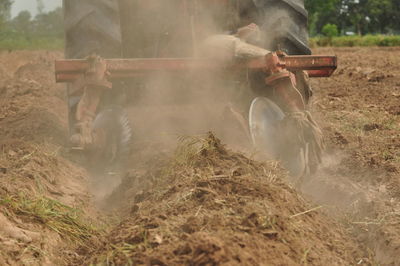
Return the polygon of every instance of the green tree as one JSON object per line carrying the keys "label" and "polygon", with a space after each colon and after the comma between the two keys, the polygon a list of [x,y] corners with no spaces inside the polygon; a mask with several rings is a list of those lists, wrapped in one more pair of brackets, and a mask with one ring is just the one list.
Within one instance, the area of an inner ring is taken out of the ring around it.
{"label": "green tree", "polygon": [[12,20],[11,25],[14,30],[22,33],[27,34],[32,31],[31,23],[31,19],[32,17],[29,11],[22,11]]}
{"label": "green tree", "polygon": [[37,8],[38,14],[40,14],[44,13],[44,8],[45,8],[44,4],[42,0],[37,0]]}
{"label": "green tree", "polygon": [[10,13],[13,2],[12,0],[0,0],[0,28],[3,29],[6,25],[6,24],[9,20],[11,16],[11,13]]}
{"label": "green tree", "polygon": [[305,0],[305,6],[309,13],[309,25],[310,35],[316,35],[321,33],[323,26],[329,23],[339,25],[340,19],[340,15],[342,0]]}
{"label": "green tree", "polygon": [[63,12],[61,7],[47,13],[42,13],[37,15],[35,18],[33,22],[33,32],[37,35],[48,36],[63,37],[64,33],[63,20]]}
{"label": "green tree", "polygon": [[[393,7],[394,1],[390,0],[368,0],[366,7],[366,14],[368,18],[368,31],[372,33],[386,33],[391,25],[391,21],[396,20],[396,19],[392,11]],[[399,23],[399,19],[397,18],[397,19]]]}
{"label": "green tree", "polygon": [[327,23],[322,29],[322,32],[326,37],[331,38],[338,36],[338,27],[334,24]]}
{"label": "green tree", "polygon": [[392,12],[394,0],[343,0],[343,5],[346,9],[345,17],[343,19],[347,25],[352,27],[359,35],[363,35],[369,33],[385,33],[388,31],[391,24],[390,22],[396,20],[395,16],[393,16]]}
{"label": "green tree", "polygon": [[366,5],[368,0],[343,0],[342,4],[345,16],[343,21],[345,21],[348,26],[352,26],[353,30],[359,35],[362,35],[364,31],[363,29],[367,26],[367,24]]}
{"label": "green tree", "polygon": [[305,0],[305,5],[309,13],[309,26],[310,34],[313,35],[321,34],[323,26],[327,24],[333,24],[337,25],[339,32],[343,33],[345,31],[353,31],[361,35],[369,33],[389,33],[400,32],[400,0]]}
{"label": "green tree", "polygon": [[326,36],[326,40],[329,45],[332,45],[332,41],[333,37],[339,36],[338,35],[338,28],[335,24],[331,24],[329,23],[325,25],[324,26],[322,29],[322,33]]}
{"label": "green tree", "polygon": [[389,14],[390,19],[389,26],[392,31],[397,33],[400,34],[400,0],[392,0],[392,7],[390,15]]}

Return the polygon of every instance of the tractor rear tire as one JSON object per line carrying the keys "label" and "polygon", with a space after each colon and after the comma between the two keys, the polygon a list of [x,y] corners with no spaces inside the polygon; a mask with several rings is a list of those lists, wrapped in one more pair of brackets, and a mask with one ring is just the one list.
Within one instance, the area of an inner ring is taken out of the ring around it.
{"label": "tractor rear tire", "polygon": [[263,34],[262,39],[263,46],[267,49],[273,51],[278,50],[282,50],[290,54],[311,54],[311,51],[308,46],[308,13],[304,7],[304,0],[253,0],[258,10],[261,11],[261,17],[259,23]]}
{"label": "tractor rear tire", "polygon": [[118,0],[63,0],[64,11],[66,42],[66,58],[83,58],[93,53],[95,53],[105,58],[117,57],[121,57],[121,44],[122,40],[121,35]]}

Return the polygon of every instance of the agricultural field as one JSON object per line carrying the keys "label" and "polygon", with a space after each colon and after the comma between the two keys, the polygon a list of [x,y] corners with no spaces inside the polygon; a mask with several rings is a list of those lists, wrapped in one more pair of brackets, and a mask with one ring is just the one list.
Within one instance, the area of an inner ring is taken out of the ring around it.
{"label": "agricultural field", "polygon": [[113,193],[99,201],[100,191],[94,184],[100,180],[90,175],[79,159],[66,148],[68,136],[64,85],[54,83],[54,60],[63,57],[62,52],[31,51],[1,52],[0,60],[0,159],[0,265],[119,265],[132,264],[165,265],[187,264],[192,265],[400,265],[400,94],[400,48],[355,48],[318,48],[313,53],[337,55],[339,59],[339,68],[331,78],[313,80],[314,96],[312,110],[326,137],[326,146],[321,169],[299,187],[291,183],[285,170],[276,162],[263,162],[223,144],[214,133],[181,138],[176,147],[161,149],[155,144],[145,144],[148,148],[143,156],[131,156],[131,168]]}

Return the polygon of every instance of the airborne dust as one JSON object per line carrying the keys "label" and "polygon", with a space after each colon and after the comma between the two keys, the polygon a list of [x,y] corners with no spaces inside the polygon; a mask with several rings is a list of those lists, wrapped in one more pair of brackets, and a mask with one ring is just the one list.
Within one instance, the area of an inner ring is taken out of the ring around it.
{"label": "airborne dust", "polygon": [[[17,265],[31,263],[37,265],[76,265],[111,262],[120,265],[131,262],[150,265],[203,264],[226,265],[372,265],[376,262],[386,265],[399,265],[398,251],[400,246],[398,164],[390,151],[399,145],[398,138],[387,138],[398,134],[398,59],[399,49],[344,48],[335,51],[343,61],[333,79],[314,81],[316,95],[313,109],[326,134],[328,147],[322,169],[302,187],[307,197],[288,182],[286,172],[275,162],[259,162],[252,159],[251,146],[239,123],[230,122],[231,107],[239,108],[236,112],[245,116],[251,97],[246,76],[240,78],[218,73],[192,73],[176,76],[161,73],[126,85],[135,94],[129,100],[128,108],[135,137],[127,172],[122,175],[122,185],[117,175],[105,181],[89,175],[78,159],[65,150],[67,135],[67,110],[62,87],[53,83],[53,61],[64,56],[60,53],[38,52],[1,52],[0,59],[8,68],[1,67],[0,106],[0,211],[0,265]],[[96,191],[114,212],[109,216],[91,202],[92,182],[101,190]],[[186,33],[183,38],[177,38],[179,50],[188,52],[201,47],[201,33],[195,47]],[[371,61],[379,63],[378,67],[394,74],[390,77],[376,70],[368,75],[364,73]],[[166,40],[157,43],[160,49],[150,48],[151,56],[164,56],[161,48],[169,49]],[[171,36],[171,31],[152,26],[164,36]],[[174,27],[173,19],[161,24]],[[213,131],[215,135],[206,135],[206,131]],[[355,61],[360,65],[360,69],[353,66]],[[319,50],[322,55],[331,51]],[[180,139],[184,135],[195,136]]]}

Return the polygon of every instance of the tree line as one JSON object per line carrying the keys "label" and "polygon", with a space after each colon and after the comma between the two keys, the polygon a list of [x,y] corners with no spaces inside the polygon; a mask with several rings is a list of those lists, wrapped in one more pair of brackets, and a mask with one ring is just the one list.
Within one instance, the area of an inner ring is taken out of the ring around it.
{"label": "tree line", "polygon": [[309,27],[310,35],[332,35],[339,34],[344,35],[355,34],[359,35],[374,34],[400,34],[400,0],[305,0],[305,6],[309,13]]}
{"label": "tree line", "polygon": [[63,12],[61,7],[49,12],[45,12],[42,1],[38,0],[38,7],[37,14],[34,18],[29,11],[21,11],[18,15],[11,19],[11,9],[13,2],[12,0],[0,0],[0,31],[9,35],[16,34],[23,35],[27,37],[45,36],[63,38]]}
{"label": "tree line", "polygon": [[[354,34],[358,35],[375,34],[400,34],[400,0],[305,0],[305,6],[309,13],[309,31],[311,36],[324,35],[331,37],[337,35],[350,35]],[[62,38],[63,34],[63,15],[61,7],[49,12],[44,12],[44,7],[41,0],[36,0],[38,3],[38,14],[34,18],[29,11],[22,11],[16,17],[12,18],[10,12],[13,2],[12,0],[0,0],[0,32],[11,32],[34,36],[41,35],[53,36]]]}

